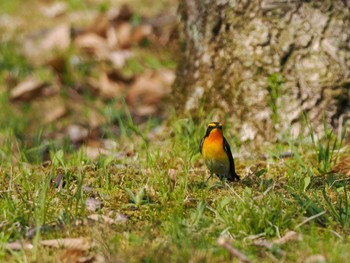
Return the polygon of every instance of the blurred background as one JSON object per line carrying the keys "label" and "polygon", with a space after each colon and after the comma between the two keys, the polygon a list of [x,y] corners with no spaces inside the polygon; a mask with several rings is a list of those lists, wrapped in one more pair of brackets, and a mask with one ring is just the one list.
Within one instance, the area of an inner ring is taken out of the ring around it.
{"label": "blurred background", "polygon": [[199,127],[209,120],[220,120],[229,128],[228,133],[238,147],[245,143],[252,143],[277,140],[283,142],[309,133],[306,122],[310,122],[317,134],[324,134],[324,123],[337,129],[338,139],[349,116],[350,103],[349,94],[350,62],[349,41],[349,4],[345,1],[322,2],[280,1],[269,0],[252,3],[237,3],[231,6],[217,2],[163,0],[159,1],[74,0],[60,1],[0,1],[0,98],[1,102],[0,123],[0,143],[3,159],[8,159],[11,154],[24,155],[30,161],[41,162],[49,159],[49,149],[65,149],[68,153],[86,145],[88,157],[95,158],[101,153],[110,154],[108,149],[115,148],[113,140],[127,133],[134,133],[151,138],[164,131],[164,120],[188,118]]}
{"label": "blurred background", "polygon": [[13,1],[0,1],[0,129],[0,158],[7,159],[22,154],[29,162],[41,162],[47,160],[49,148],[65,148],[68,152],[76,149],[85,143],[89,157],[94,158],[102,152],[107,154],[109,149],[114,147],[112,139],[126,131],[121,126],[130,123],[143,127],[155,127],[167,116],[164,110],[165,98],[169,93],[174,79],[178,53],[176,22],[176,0],[160,1],[77,0],[57,1],[35,0],[25,1],[15,0]]}

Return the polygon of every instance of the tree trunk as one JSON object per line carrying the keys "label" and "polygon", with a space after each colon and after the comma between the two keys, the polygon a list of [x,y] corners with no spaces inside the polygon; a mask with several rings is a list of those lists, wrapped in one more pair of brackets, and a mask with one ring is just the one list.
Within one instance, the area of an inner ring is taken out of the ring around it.
{"label": "tree trunk", "polygon": [[179,112],[189,112],[194,116],[203,108],[207,113],[215,109],[220,118],[229,117],[243,140],[262,138],[273,139],[276,135],[291,131],[294,135],[301,132],[301,119],[304,113],[317,131],[322,127],[322,118],[325,117],[328,123],[337,126],[339,121],[349,117],[350,77],[350,0],[309,1],[286,0],[180,0],[179,11],[181,19],[181,28],[183,53],[173,90],[174,103]]}

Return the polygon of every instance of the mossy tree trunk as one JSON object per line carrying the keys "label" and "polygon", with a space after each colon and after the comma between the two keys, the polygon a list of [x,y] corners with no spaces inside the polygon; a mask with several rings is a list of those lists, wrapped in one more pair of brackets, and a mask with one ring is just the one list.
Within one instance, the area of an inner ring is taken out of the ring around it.
{"label": "mossy tree trunk", "polygon": [[216,109],[220,117],[229,116],[243,140],[262,138],[273,139],[276,135],[290,130],[295,134],[301,133],[300,121],[304,113],[317,130],[322,127],[322,118],[325,117],[328,123],[337,126],[340,118],[349,117],[350,59],[350,0],[319,1],[261,0],[181,0],[179,6],[183,51],[181,63],[178,68],[177,77],[173,90],[174,103],[179,112],[189,112],[195,116],[203,106],[206,112]]}

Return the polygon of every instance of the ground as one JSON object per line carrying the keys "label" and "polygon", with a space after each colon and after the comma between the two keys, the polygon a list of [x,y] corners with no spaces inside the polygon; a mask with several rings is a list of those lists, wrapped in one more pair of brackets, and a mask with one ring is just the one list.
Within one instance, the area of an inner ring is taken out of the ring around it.
{"label": "ground", "polygon": [[[141,41],[136,37],[122,49],[132,51],[134,55],[117,69],[96,56],[97,42],[89,47],[90,55],[82,54],[75,34],[67,49],[61,50],[52,57],[65,63],[64,69],[58,70],[49,58],[28,56],[23,49],[23,43],[32,44],[31,39],[69,20],[72,31],[97,32],[97,28],[87,29],[98,15],[121,5],[117,1],[67,1],[63,14],[44,20],[41,6],[50,6],[55,2],[14,0],[1,2],[1,28],[7,28],[0,42],[0,94],[2,108],[0,114],[0,260],[10,262],[225,262],[346,262],[350,256],[349,233],[350,228],[349,179],[349,147],[345,131],[333,131],[324,126],[325,138],[313,137],[312,124],[304,123],[311,135],[296,138],[284,133],[277,142],[247,142],[243,144],[232,131],[233,123],[225,123],[224,132],[234,154],[237,172],[243,180],[234,183],[222,182],[216,177],[204,183],[209,175],[199,152],[199,143],[211,118],[211,114],[204,112],[195,120],[188,116],[178,117],[169,105],[163,105],[168,92],[159,92],[156,101],[144,99],[150,92],[139,88],[136,83],[150,86],[151,93],[162,83],[161,89],[169,89],[169,83],[159,76],[171,76],[176,64],[176,56],[173,51],[173,42],[162,43],[161,39],[172,29],[161,29],[157,37],[147,34]],[[159,1],[159,6],[150,8],[145,1],[135,1],[127,3],[132,15],[122,23],[133,23],[134,30],[159,14],[172,14],[176,8],[173,1]],[[34,91],[12,93],[21,83],[31,84]],[[108,39],[102,26],[100,43]],[[123,86],[121,93],[113,93],[117,84]],[[86,80],[94,78],[99,81],[95,86]],[[85,17],[86,21],[75,21],[75,17]],[[100,75],[106,76],[108,85],[100,79]],[[28,82],[28,77],[34,77],[36,83]],[[83,10],[84,16],[78,15]]]}

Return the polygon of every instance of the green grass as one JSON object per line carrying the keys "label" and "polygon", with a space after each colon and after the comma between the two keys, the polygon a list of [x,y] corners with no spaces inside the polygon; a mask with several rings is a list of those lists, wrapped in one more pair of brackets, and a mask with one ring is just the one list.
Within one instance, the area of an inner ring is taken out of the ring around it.
{"label": "green grass", "polygon": [[[120,99],[103,102],[91,95],[89,90],[82,87],[87,76],[94,76],[99,65],[95,60],[82,56],[79,63],[73,63],[74,50],[69,50],[61,57],[63,66],[59,76],[62,83],[60,97],[69,101],[68,88],[77,88],[84,100],[80,109],[71,109],[70,115],[51,125],[41,125],[31,103],[10,103],[7,89],[11,76],[20,80],[31,74],[50,82],[54,76],[51,70],[46,67],[32,67],[20,53],[18,43],[9,41],[0,44],[0,261],[17,262],[62,262],[69,250],[48,248],[41,245],[39,241],[47,239],[85,237],[95,245],[88,251],[82,252],[83,256],[103,256],[106,262],[225,262],[234,260],[226,249],[217,244],[218,237],[225,235],[231,244],[254,262],[304,262],[309,256],[322,255],[327,262],[347,262],[350,255],[349,235],[350,231],[349,177],[336,168],[341,163],[349,168],[344,159],[348,157],[347,148],[343,144],[346,130],[340,139],[325,125],[323,137],[316,137],[310,126],[311,135],[293,140],[287,135],[283,135],[286,143],[265,144],[261,146],[242,144],[229,122],[225,128],[225,134],[236,157],[242,147],[254,156],[268,156],[265,160],[257,157],[235,159],[238,173],[243,177],[239,183],[225,184],[215,177],[205,184],[205,180],[209,175],[199,152],[199,142],[212,115],[202,112],[198,119],[184,118],[180,119],[172,112],[167,120],[153,118],[137,126],[124,101]],[[64,133],[64,128],[71,123],[86,123],[92,108],[107,120],[100,127],[102,138],[116,142],[110,153],[93,160],[87,157],[87,146],[83,145],[77,150]],[[133,77],[145,70],[166,68],[175,69],[175,61],[166,51],[162,52],[148,43],[141,43],[134,51],[134,55],[122,70],[126,77]],[[273,112],[273,121],[278,122],[278,98],[283,81],[279,75],[272,75],[269,80],[270,106]],[[20,1],[0,1],[0,9],[9,14],[20,13]],[[278,245],[271,243],[291,230],[296,231],[303,238]],[[14,251],[5,249],[6,244],[17,241],[32,243],[34,249]],[[89,220],[89,216],[96,213],[114,219],[127,219],[111,224]],[[67,0],[69,11],[88,8],[83,0]],[[94,212],[87,210],[86,200],[91,198],[99,200],[103,205]],[[113,5],[113,1],[99,1],[97,9],[103,11]],[[272,246],[258,246],[253,243],[259,238]],[[158,12],[146,1],[142,1],[152,14]],[[134,14],[133,23],[140,23],[140,14]],[[292,152],[292,156],[288,158],[279,157],[285,152]],[[159,135],[153,135],[160,126],[165,127]],[[56,132],[63,133],[63,138],[55,138]],[[164,7],[168,1],[159,1],[158,5]]]}
{"label": "green grass", "polygon": [[[348,235],[349,229],[348,181],[340,174],[335,174],[333,179],[323,174],[315,175],[305,189],[304,177],[298,164],[301,160],[312,168],[323,163],[310,164],[313,158],[318,158],[312,150],[300,152],[298,156],[285,160],[271,159],[264,171],[247,176],[242,168],[239,172],[243,178],[242,182],[226,185],[213,178],[206,186],[203,182],[205,169],[198,153],[198,143],[204,132],[205,119],[198,124],[189,119],[171,121],[163,135],[157,140],[147,141],[147,134],[152,128],[141,128],[134,125],[131,117],[119,117],[119,125],[123,132],[118,136],[110,137],[119,144],[117,151],[131,146],[135,149],[131,156],[116,160],[110,156],[101,156],[96,162],[87,159],[83,148],[68,155],[65,149],[51,151],[51,163],[45,166],[33,164],[22,158],[13,163],[13,158],[4,158],[1,170],[0,216],[2,244],[16,240],[26,240],[30,229],[39,229],[29,242],[36,244],[31,251],[7,252],[2,245],[0,251],[1,260],[13,260],[56,261],[56,250],[44,248],[38,242],[43,239],[67,237],[88,237],[94,240],[95,246],[89,253],[102,255],[108,260],[125,260],[135,262],[143,261],[148,262],[160,261],[183,262],[189,261],[220,262],[230,260],[230,254],[216,243],[219,236],[226,235],[232,238],[232,245],[254,261],[265,262],[277,261],[294,262],[315,254],[321,254],[330,262],[346,261],[349,255]],[[127,222],[110,225],[95,223],[77,225],[77,221],[86,219],[90,212],[84,207],[87,198],[98,198],[104,205],[96,212],[114,218],[120,213],[128,217]],[[270,249],[254,245],[253,242],[258,235],[270,242],[289,231],[294,230],[302,235],[302,240],[289,242],[283,245],[275,245]],[[55,188],[53,183],[61,173],[64,184],[59,188]],[[235,159],[241,168],[245,167],[245,160]],[[320,140],[318,146],[327,144],[327,136],[325,141]]]}

